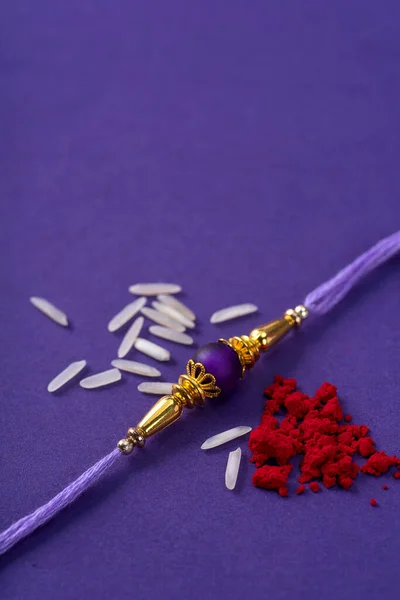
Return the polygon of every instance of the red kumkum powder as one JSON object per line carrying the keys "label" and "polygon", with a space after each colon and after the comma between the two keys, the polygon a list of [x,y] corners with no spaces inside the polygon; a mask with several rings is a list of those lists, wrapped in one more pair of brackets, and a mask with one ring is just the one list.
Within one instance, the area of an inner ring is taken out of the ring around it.
{"label": "red kumkum powder", "polygon": [[[316,479],[321,480],[326,489],[336,485],[349,490],[360,471],[377,477],[387,472],[395,464],[399,469],[394,474],[394,478],[400,478],[400,460],[395,456],[390,457],[385,452],[376,450],[374,441],[369,434],[369,428],[365,425],[348,424],[352,415],[344,416],[335,385],[326,382],[318,389],[314,397],[310,397],[296,390],[297,384],[296,380],[276,376],[272,385],[265,389],[264,394],[268,399],[262,416],[260,425],[250,433],[249,446],[252,453],[251,461],[257,467],[252,479],[254,486],[262,488],[276,490],[282,496],[288,496],[288,478],[294,466],[289,462],[294,456],[302,455],[299,481],[301,485],[295,494],[302,494],[305,490],[304,484],[310,482],[310,489],[314,492],[318,492],[320,487]],[[361,468],[352,458],[357,454],[367,459]],[[286,415],[280,423],[274,415],[281,410],[286,410]]]}

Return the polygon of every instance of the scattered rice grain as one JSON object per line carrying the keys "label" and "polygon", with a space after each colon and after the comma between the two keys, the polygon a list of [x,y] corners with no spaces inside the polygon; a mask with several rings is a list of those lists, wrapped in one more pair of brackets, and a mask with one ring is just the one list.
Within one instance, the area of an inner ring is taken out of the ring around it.
{"label": "scattered rice grain", "polygon": [[210,321],[212,323],[218,323],[233,319],[250,314],[258,311],[258,307],[254,304],[246,303],[247,304],[236,305],[225,308],[217,311],[211,316]]}
{"label": "scattered rice grain", "polygon": [[108,331],[113,332],[117,331],[136,315],[145,305],[147,301],[145,297],[141,297],[127,305],[119,312],[112,318],[108,324]]}
{"label": "scattered rice grain", "polygon": [[182,324],[185,328],[195,328],[195,323],[190,319],[181,314],[180,312],[171,306],[165,304],[161,302],[155,301],[151,305],[159,312],[161,312],[173,319],[175,321]]}
{"label": "scattered rice grain", "polygon": [[139,283],[129,287],[129,291],[134,294],[148,296],[156,295],[161,294],[173,294],[178,293],[182,290],[180,285],[169,283]]}
{"label": "scattered rice grain", "polygon": [[134,345],[137,350],[157,360],[162,362],[170,360],[170,352],[164,348],[154,343],[142,338],[137,338],[137,339]]}
{"label": "scattered rice grain", "polygon": [[68,324],[68,319],[66,314],[51,303],[47,300],[43,298],[39,297],[30,297],[30,301],[35,307],[52,320],[58,324],[67,327],[69,323]]}
{"label": "scattered rice grain", "polygon": [[93,389],[111,384],[117,382],[121,380],[121,374],[118,369],[114,368],[88,377],[80,381],[80,386],[86,389]]}
{"label": "scattered rice grain", "polygon": [[138,391],[149,394],[154,394],[162,396],[163,395],[168,395],[172,393],[172,389],[173,383],[163,382],[144,382],[138,385]]}
{"label": "scattered rice grain", "polygon": [[184,326],[165,314],[158,311],[153,308],[145,307],[141,311],[144,316],[155,322],[173,330],[182,332],[186,331]]}
{"label": "scattered rice grain", "polygon": [[121,370],[124,371],[143,376],[152,377],[157,377],[161,376],[161,372],[156,368],[143,363],[138,362],[129,360],[116,359],[111,362],[112,366]]}
{"label": "scattered rice grain", "polygon": [[238,426],[222,432],[215,435],[209,438],[201,445],[201,449],[205,450],[213,448],[219,446],[232,440],[242,436],[250,432],[253,428],[246,426]]}
{"label": "scattered rice grain", "polygon": [[130,351],[139,335],[144,323],[144,318],[140,315],[133,323],[128,330],[123,339],[118,349],[117,354],[119,358],[124,358]]}
{"label": "scattered rice grain", "polygon": [[193,338],[188,335],[184,333],[175,331],[165,327],[157,325],[154,325],[149,328],[150,333],[156,336],[173,342],[182,344],[187,345],[193,345]]}
{"label": "scattered rice grain", "polygon": [[228,458],[225,475],[225,483],[228,490],[233,490],[236,485],[241,458],[241,448],[239,447],[234,451],[230,452]]}
{"label": "scattered rice grain", "polygon": [[75,377],[84,369],[87,363],[84,359],[80,361],[76,361],[70,364],[49,383],[47,389],[50,392],[54,392],[58,390]]}
{"label": "scattered rice grain", "polygon": [[159,301],[172,307],[179,311],[180,313],[193,321],[197,320],[194,312],[188,307],[175,297],[171,295],[160,294],[156,297]]}

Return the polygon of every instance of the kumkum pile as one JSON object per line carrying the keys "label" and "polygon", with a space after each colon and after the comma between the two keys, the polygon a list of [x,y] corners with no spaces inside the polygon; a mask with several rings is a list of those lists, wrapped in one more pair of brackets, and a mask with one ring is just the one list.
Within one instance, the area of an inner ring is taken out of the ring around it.
{"label": "kumkum pile", "polygon": [[[306,483],[315,494],[320,489],[319,480],[327,489],[336,485],[347,490],[351,488],[357,476],[361,473],[378,477],[388,472],[391,467],[397,468],[393,476],[400,479],[400,459],[377,450],[367,425],[357,425],[350,423],[352,419],[351,415],[344,415],[335,386],[326,382],[317,390],[314,398],[296,390],[297,384],[296,379],[284,378],[279,375],[274,378],[274,383],[263,391],[267,399],[260,425],[250,433],[249,445],[252,455],[251,460],[257,468],[252,478],[254,486],[271,490],[277,490],[281,497],[288,496],[288,480],[293,467],[291,459],[301,454],[299,485],[296,494],[303,494]],[[353,460],[356,455],[366,459],[362,466]],[[277,417],[282,410],[287,412],[280,422]]]}

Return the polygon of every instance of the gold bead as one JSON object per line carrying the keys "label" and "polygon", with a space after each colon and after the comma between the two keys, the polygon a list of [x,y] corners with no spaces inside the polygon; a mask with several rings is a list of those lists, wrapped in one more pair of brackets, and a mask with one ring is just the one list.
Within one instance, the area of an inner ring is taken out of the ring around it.
{"label": "gold bead", "polygon": [[127,455],[131,453],[132,453],[134,446],[128,439],[122,439],[118,442],[117,447],[122,454]]}
{"label": "gold bead", "polygon": [[136,441],[136,445],[138,448],[142,448],[144,447],[146,442],[145,437],[139,434],[138,434],[135,441]]}

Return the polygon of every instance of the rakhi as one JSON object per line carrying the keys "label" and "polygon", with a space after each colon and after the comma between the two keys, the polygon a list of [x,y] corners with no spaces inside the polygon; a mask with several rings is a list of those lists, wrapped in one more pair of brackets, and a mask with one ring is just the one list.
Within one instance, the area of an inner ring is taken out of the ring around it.
{"label": "rakhi", "polygon": [[186,373],[180,376],[178,382],[173,386],[171,395],[160,398],[137,425],[128,429],[126,436],[118,442],[117,448],[104,457],[48,502],[30,514],[22,518],[0,534],[0,555],[6,552],[22,539],[50,520],[64,508],[74,501],[112,467],[119,457],[131,454],[135,448],[142,448],[148,438],[163,430],[181,417],[185,409],[191,409],[196,406],[203,406],[207,398],[215,398],[232,390],[247,371],[253,367],[262,353],[268,350],[287,335],[290,331],[299,327],[307,316],[316,316],[325,314],[341,301],[362,278],[395,255],[400,249],[400,230],[392,235],[383,239],[332,278],[307,295],[302,304],[286,311],[282,317],[257,328],[246,335],[236,336],[210,343],[200,348],[186,366]]}

